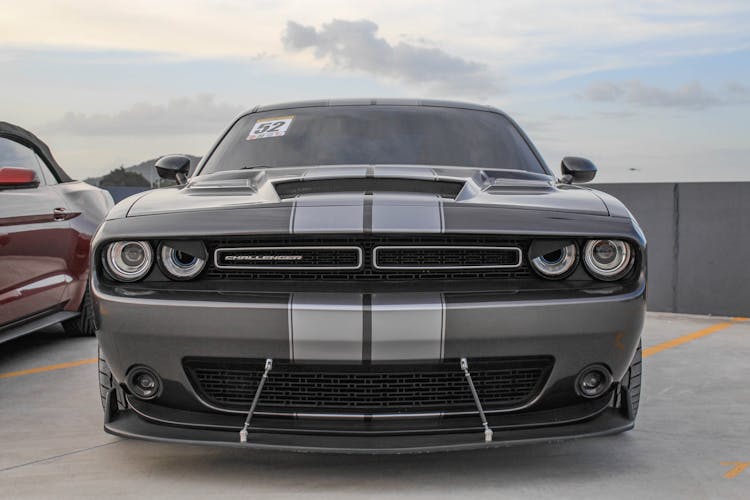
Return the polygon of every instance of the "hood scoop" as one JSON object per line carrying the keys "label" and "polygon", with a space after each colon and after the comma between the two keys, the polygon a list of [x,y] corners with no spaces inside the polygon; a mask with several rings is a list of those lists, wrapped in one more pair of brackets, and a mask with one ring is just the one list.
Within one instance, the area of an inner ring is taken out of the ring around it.
{"label": "hood scoop", "polygon": [[193,195],[236,194],[251,194],[257,192],[260,186],[266,182],[267,177],[264,171],[253,172],[249,172],[241,171],[231,171],[205,175],[192,178],[185,187],[186,194]]}
{"label": "hood scoop", "polygon": [[549,179],[540,180],[520,179],[494,179],[485,189],[486,192],[492,194],[511,194],[515,193],[534,194],[536,193],[541,194],[555,191],[555,185],[553,181]]}
{"label": "hood scoop", "polygon": [[435,194],[443,198],[456,199],[465,182],[444,180],[401,178],[375,177],[359,177],[357,178],[341,178],[294,180],[276,182],[274,186],[279,198],[284,199],[292,198],[301,195],[324,193],[359,192],[372,192]]}

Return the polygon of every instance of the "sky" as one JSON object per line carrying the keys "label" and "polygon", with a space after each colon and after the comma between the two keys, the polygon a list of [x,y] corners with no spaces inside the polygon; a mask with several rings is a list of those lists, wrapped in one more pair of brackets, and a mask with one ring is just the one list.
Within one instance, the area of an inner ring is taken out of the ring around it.
{"label": "sky", "polygon": [[527,132],[551,168],[558,172],[562,156],[585,156],[598,165],[601,182],[750,180],[750,1],[612,0],[435,1],[184,0],[176,1],[26,0],[22,2],[0,0],[0,119],[28,128],[44,139],[71,177],[99,176],[113,168],[172,153],[203,154],[237,114],[258,104],[310,99],[352,97],[395,97],[451,99],[493,105],[509,113]]}

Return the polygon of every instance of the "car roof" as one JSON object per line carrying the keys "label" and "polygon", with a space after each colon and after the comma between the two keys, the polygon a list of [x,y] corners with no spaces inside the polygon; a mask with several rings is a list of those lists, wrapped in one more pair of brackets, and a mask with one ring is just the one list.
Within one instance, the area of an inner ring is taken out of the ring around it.
{"label": "car roof", "polygon": [[312,100],[289,102],[257,106],[243,114],[258,112],[273,111],[294,108],[317,107],[346,106],[366,106],[370,105],[375,106],[381,105],[386,106],[418,106],[454,108],[494,112],[505,115],[506,114],[494,107],[465,102],[442,100],[418,99],[388,98],[353,98],[349,99],[340,99]]}
{"label": "car roof", "polygon": [[27,146],[34,150],[44,161],[54,173],[59,182],[69,182],[72,180],[56,161],[49,147],[44,142],[31,132],[17,125],[2,121],[0,121],[0,136],[10,138]]}

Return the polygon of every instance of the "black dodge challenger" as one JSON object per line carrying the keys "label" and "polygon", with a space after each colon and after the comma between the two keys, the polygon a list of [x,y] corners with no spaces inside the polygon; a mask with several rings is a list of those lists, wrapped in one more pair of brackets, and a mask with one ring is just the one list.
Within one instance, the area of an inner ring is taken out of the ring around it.
{"label": "black dodge challenger", "polygon": [[618,433],[633,428],[639,402],[641,363],[640,339],[645,313],[646,260],[644,235],[626,207],[611,195],[574,185],[591,180],[597,170],[588,159],[564,157],[560,179],[547,167],[528,138],[508,116],[493,108],[463,103],[370,99],[304,102],[257,107],[236,119],[191,173],[188,158],[176,155],[160,158],[156,169],[179,185],[133,196],[116,205],[93,239],[91,285],[100,346],[100,380],[107,432],[126,437],[256,448],[364,453],[452,450]]}

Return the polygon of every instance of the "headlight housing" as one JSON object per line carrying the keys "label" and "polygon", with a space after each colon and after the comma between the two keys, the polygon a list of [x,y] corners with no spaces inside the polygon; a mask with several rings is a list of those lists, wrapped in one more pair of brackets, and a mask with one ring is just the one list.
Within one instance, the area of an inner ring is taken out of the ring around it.
{"label": "headlight housing", "polygon": [[530,259],[533,269],[542,276],[549,279],[561,279],[565,277],[573,271],[577,262],[578,249],[574,243],[570,243],[557,250]]}
{"label": "headlight housing", "polygon": [[176,280],[189,280],[194,278],[202,271],[206,264],[206,260],[197,256],[186,253],[171,246],[163,243],[160,247],[159,254],[159,262],[162,269],[169,278]]}
{"label": "headlight housing", "polygon": [[131,282],[136,281],[144,277],[150,271],[153,261],[153,252],[150,244],[145,241],[118,241],[108,245],[105,251],[104,260],[105,267],[109,275],[116,280],[126,282]]}
{"label": "headlight housing", "polygon": [[591,240],[586,243],[584,250],[584,264],[591,275],[598,279],[606,281],[613,281],[621,278],[631,269],[633,262],[633,252],[630,244],[621,240],[615,240],[604,239],[600,240]]}

